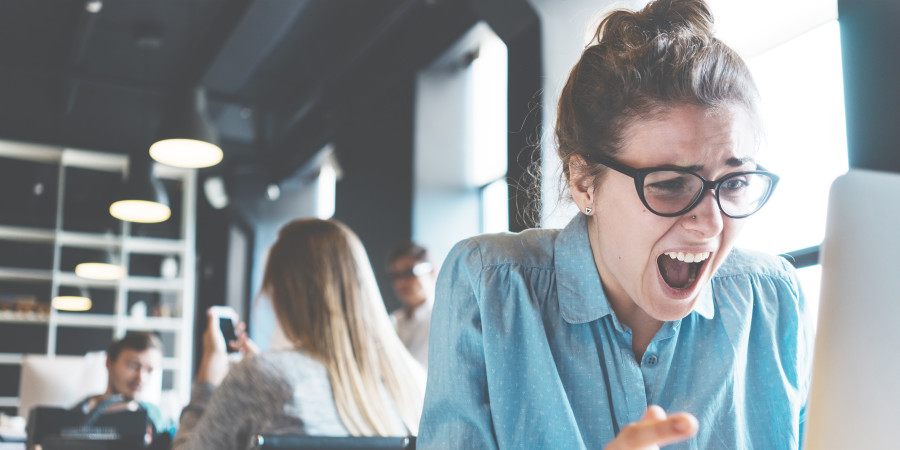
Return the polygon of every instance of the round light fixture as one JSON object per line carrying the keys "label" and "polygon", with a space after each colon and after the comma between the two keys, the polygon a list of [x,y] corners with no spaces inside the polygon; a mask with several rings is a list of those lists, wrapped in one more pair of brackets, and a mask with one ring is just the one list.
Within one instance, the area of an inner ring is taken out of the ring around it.
{"label": "round light fixture", "polygon": [[166,221],[171,217],[171,209],[166,205],[152,201],[140,200],[122,200],[114,202],[110,205],[109,210],[111,215],[119,219],[131,222],[148,223],[154,223]]}
{"label": "round light fixture", "polygon": [[102,280],[116,280],[122,278],[126,272],[122,266],[112,264],[95,262],[77,264],[75,268],[75,274],[83,278]]}
{"label": "round light fixture", "polygon": [[91,309],[92,305],[91,299],[81,296],[60,296],[53,298],[51,304],[53,308],[63,311],[86,311]]}
{"label": "round light fixture", "polygon": [[185,168],[201,168],[214,166],[223,160],[223,152],[217,145],[199,140],[182,138],[160,140],[150,146],[149,153],[154,160],[167,165]]}

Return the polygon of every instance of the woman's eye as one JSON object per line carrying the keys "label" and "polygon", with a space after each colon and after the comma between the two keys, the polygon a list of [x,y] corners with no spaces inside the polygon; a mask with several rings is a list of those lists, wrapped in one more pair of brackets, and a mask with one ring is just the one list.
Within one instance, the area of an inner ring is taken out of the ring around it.
{"label": "woman's eye", "polygon": [[740,177],[736,177],[728,180],[722,184],[720,189],[723,189],[730,192],[738,192],[746,189],[749,185],[749,181],[746,179]]}
{"label": "woman's eye", "polygon": [[691,190],[690,183],[682,176],[654,181],[653,182],[645,185],[645,187],[648,191],[661,194],[666,193],[682,193]]}

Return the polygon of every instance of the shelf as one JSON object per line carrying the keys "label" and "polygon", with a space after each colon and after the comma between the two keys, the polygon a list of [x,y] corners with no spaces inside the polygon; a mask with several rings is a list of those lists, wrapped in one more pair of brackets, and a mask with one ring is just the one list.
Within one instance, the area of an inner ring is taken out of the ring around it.
{"label": "shelf", "polygon": [[124,245],[126,251],[130,253],[155,254],[171,254],[175,253],[180,254],[185,251],[185,241],[178,239],[150,238],[148,237],[129,237]]}
{"label": "shelf", "polygon": [[97,314],[85,314],[81,313],[77,314],[60,312],[57,315],[57,326],[64,326],[97,327],[103,328],[116,326],[116,317],[111,315]]}
{"label": "shelf", "polygon": [[[110,328],[114,327],[118,324],[116,316],[101,314],[90,314],[78,313],[78,314],[59,312],[57,315],[57,326],[72,326],[98,328]],[[130,330],[149,331],[179,331],[182,327],[182,318],[158,317],[151,317],[141,318],[125,317],[122,323],[126,329]]]}
{"label": "shelf", "polygon": [[46,324],[49,320],[46,314],[41,315],[33,312],[0,311],[0,323],[14,323],[37,324]]}
{"label": "shelf", "polygon": [[61,231],[57,233],[57,239],[60,245],[72,247],[108,249],[118,249],[122,244],[122,239],[120,235],[91,233],[70,231]]}
{"label": "shelf", "polygon": [[126,328],[130,330],[145,331],[178,331],[182,329],[182,318],[157,317],[137,318],[132,318],[130,317],[126,319],[125,324]]}
{"label": "shelf", "polygon": [[182,254],[186,249],[186,242],[182,239],[173,239],[129,236],[124,238],[120,235],[92,233],[62,230],[58,232],[50,229],[4,225],[0,225],[0,240],[7,240],[23,242],[52,243],[56,240],[60,246],[102,249],[118,249],[122,247],[129,253],[156,254]]}
{"label": "shelf", "polygon": [[54,242],[55,234],[53,230],[41,228],[21,227],[4,225],[0,225],[0,239],[7,240],[34,242],[43,242],[50,243]]}
{"label": "shelf", "polygon": [[[82,278],[70,272],[63,272],[58,274],[56,278],[61,286],[112,288],[118,287],[120,283],[125,289],[131,290],[179,292],[183,290],[184,282],[182,278],[167,279],[151,277],[141,277],[133,276],[124,278],[120,280],[97,280]],[[2,277],[2,272],[0,272],[0,277]]]}
{"label": "shelf", "polygon": [[[77,288],[90,288],[97,297],[96,308],[83,313],[53,310],[40,314],[33,312],[0,311],[0,328],[11,333],[18,327],[26,334],[46,336],[46,345],[27,345],[18,342],[10,343],[4,351],[27,350],[49,355],[74,353],[98,343],[82,344],[81,340],[99,341],[107,336],[120,337],[128,331],[157,331],[172,341],[170,353],[163,361],[162,366],[181,400],[186,402],[191,386],[195,282],[196,196],[197,171],[153,164],[153,170],[180,198],[180,206],[175,215],[179,219],[170,226],[158,229],[113,221],[108,215],[108,205],[83,200],[97,200],[118,181],[118,175],[127,173],[128,156],[0,140],[0,157],[39,163],[42,170],[56,172],[54,190],[55,212],[48,206],[41,210],[44,217],[54,213],[53,220],[8,220],[8,224],[0,223],[0,242],[9,248],[0,267],[0,281],[8,285],[2,306],[20,307],[18,297],[37,297],[46,312],[46,298]],[[77,276],[72,269],[84,256],[112,252],[129,271],[124,278],[117,280],[92,280]],[[179,313],[179,317],[131,317],[127,308],[140,299],[149,304],[159,300],[160,309],[152,312]],[[6,372],[22,362],[22,354],[0,352],[0,364],[6,365]],[[29,262],[17,260],[18,253],[24,254],[31,248],[44,252],[44,258]],[[0,407],[18,405],[17,397],[0,397]],[[175,259],[178,272],[163,271],[168,259]],[[31,186],[27,184],[15,192],[27,192]],[[175,279],[159,276],[164,272]],[[102,232],[109,227],[115,232]]]}
{"label": "shelf", "polygon": [[10,354],[12,353],[0,353],[0,364],[9,365],[14,365],[21,364],[23,355],[20,353]]}
{"label": "shelf", "polygon": [[25,281],[52,281],[52,271],[48,269],[27,269],[3,267],[0,270],[0,280]]}
{"label": "shelf", "polygon": [[59,272],[56,277],[59,285],[63,286],[88,287],[115,288],[119,285],[119,280],[99,280],[83,278],[78,276],[72,272]]}
{"label": "shelf", "polygon": [[164,279],[160,278],[131,276],[125,279],[121,280],[124,287],[128,290],[160,291],[179,292],[183,290],[184,282],[182,278]]}

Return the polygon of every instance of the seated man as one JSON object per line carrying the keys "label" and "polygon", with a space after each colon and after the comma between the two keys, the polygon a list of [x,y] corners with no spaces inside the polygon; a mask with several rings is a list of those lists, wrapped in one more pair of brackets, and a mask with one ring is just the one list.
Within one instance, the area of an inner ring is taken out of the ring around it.
{"label": "seated man", "polygon": [[429,260],[427,249],[413,242],[409,241],[396,245],[389,253],[387,259],[387,268],[395,294],[404,306],[390,313],[399,337],[410,353],[415,358],[427,369],[428,351],[428,341],[432,306],[435,292],[436,272]]}
{"label": "seated man", "polygon": [[109,412],[139,408],[146,410],[150,425],[150,436],[166,435],[162,440],[169,441],[174,433],[174,422],[165,419],[157,406],[140,400],[141,392],[161,367],[162,357],[162,344],[155,334],[147,332],[129,332],[121,339],[113,342],[107,350],[107,362],[108,380],[106,393],[86,398],[73,408],[90,417]]}

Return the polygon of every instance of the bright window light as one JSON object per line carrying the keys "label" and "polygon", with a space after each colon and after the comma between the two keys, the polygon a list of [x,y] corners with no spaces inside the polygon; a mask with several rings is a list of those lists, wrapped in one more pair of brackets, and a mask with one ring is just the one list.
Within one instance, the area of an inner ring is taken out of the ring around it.
{"label": "bright window light", "polygon": [[317,202],[316,206],[317,212],[317,217],[321,219],[329,219],[335,214],[336,192],[336,172],[334,167],[327,162],[321,167],[317,181]]}
{"label": "bright window light", "polygon": [[[838,21],[831,21],[747,61],[760,90],[762,101],[761,111],[765,125],[766,139],[757,161],[780,176],[781,180],[770,202],[757,214],[749,219],[736,245],[778,254],[820,245],[824,237],[829,188],[834,179],[848,170],[848,159],[844,108],[839,29]],[[807,299],[811,320],[816,319],[821,278],[821,266],[817,265],[799,270],[798,277]]]}
{"label": "bright window light", "polygon": [[823,239],[829,188],[834,179],[848,170],[848,164],[838,21],[832,21],[748,61],[760,91],[766,138],[757,161],[780,176],[781,180],[770,202],[757,214],[748,220],[738,245],[773,253],[781,253],[819,245]]}
{"label": "bright window light", "polygon": [[481,200],[482,212],[482,232],[487,233],[503,232],[509,230],[508,193],[508,186],[505,179],[499,179],[485,186],[482,190]]}
{"label": "bright window light", "polygon": [[472,63],[471,70],[470,110],[472,137],[473,141],[471,145],[473,157],[468,171],[472,185],[482,186],[505,175],[507,171],[507,74],[508,61],[506,44],[498,37],[492,33],[483,39],[479,47],[478,56]]}

